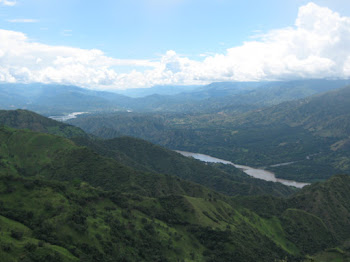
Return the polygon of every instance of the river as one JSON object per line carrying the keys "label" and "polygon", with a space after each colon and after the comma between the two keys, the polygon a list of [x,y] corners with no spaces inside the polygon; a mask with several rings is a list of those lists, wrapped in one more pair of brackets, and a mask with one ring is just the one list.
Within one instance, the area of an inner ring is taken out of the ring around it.
{"label": "river", "polygon": [[[278,182],[288,186],[293,186],[299,188],[301,188],[307,185],[309,185],[309,183],[305,183],[289,180],[284,179],[276,178],[274,173],[263,169],[260,169],[242,165],[238,165],[226,160],[221,159],[213,157],[208,155],[177,150],[175,151],[187,157],[192,157],[199,160],[206,162],[214,163],[218,163],[229,164],[235,166],[235,167],[240,169],[245,173],[250,176],[258,179],[262,179],[266,181]],[[277,164],[280,165],[284,165],[282,164]],[[288,164],[290,163],[286,163],[284,164]]]}
{"label": "river", "polygon": [[48,117],[54,120],[63,122],[69,120],[69,119],[73,119],[77,117],[79,115],[85,114],[89,112],[75,112],[61,116],[50,116]]}

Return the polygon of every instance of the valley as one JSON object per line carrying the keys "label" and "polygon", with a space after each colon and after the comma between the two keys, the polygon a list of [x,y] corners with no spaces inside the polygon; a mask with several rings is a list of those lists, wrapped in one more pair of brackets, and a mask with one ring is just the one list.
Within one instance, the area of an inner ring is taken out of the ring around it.
{"label": "valley", "polygon": [[[200,98],[196,90],[171,95],[161,103],[170,103],[169,111],[142,109],[131,112],[125,104],[96,110],[93,103],[72,103],[75,107],[60,106],[59,111],[38,101],[31,106],[47,116],[62,116],[49,118],[27,110],[0,110],[0,224],[4,237],[0,237],[0,254],[8,261],[18,261],[22,256],[32,261],[114,261],[227,261],[252,261],[325,261],[329,258],[345,262],[350,256],[349,252],[350,176],[348,145],[349,133],[348,119],[350,99],[348,86],[328,91],[326,83],[324,92],[300,99],[296,96],[291,100],[273,103],[269,94],[263,103],[252,102],[252,106],[217,108],[208,102],[217,91],[216,101],[224,100],[231,85],[214,83],[211,87],[210,98]],[[192,99],[209,99],[201,112],[171,111],[184,105],[174,102],[180,94]],[[244,95],[252,95],[258,87],[246,82],[230,95],[239,99]],[[84,91],[75,88],[73,99],[85,97]],[[91,102],[94,96],[105,99],[109,93],[89,93]],[[288,84],[273,84],[267,91]],[[37,201],[40,195],[46,195],[46,201]],[[143,97],[137,97],[140,107]],[[295,88],[295,82],[289,85]]]}
{"label": "valley", "polygon": [[0,0],[0,262],[350,262],[350,6],[348,0],[270,1],[133,0],[69,1]]}
{"label": "valley", "polygon": [[[207,155],[189,152],[181,151],[175,151],[187,157],[192,157],[199,160],[206,162],[213,163],[221,163],[229,165],[232,165],[237,168],[242,170],[245,173],[250,176],[255,178],[279,183],[289,186],[293,186],[299,188],[301,188],[310,184],[306,183],[301,183],[294,181],[289,180],[279,179],[276,178],[274,173],[267,171],[263,169],[258,169],[247,166],[237,165],[229,161],[224,160],[212,157]],[[285,163],[274,165],[272,167],[289,165],[293,163],[294,162],[288,162],[290,163]]]}

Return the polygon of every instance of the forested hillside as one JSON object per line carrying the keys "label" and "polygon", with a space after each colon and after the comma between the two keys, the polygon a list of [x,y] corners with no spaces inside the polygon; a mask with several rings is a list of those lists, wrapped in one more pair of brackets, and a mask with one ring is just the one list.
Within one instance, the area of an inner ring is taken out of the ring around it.
{"label": "forested hillside", "polygon": [[[173,261],[179,260],[198,261],[266,261],[288,259],[288,261],[299,261],[307,254],[314,254],[332,247],[341,248],[345,257],[346,249],[341,246],[348,237],[345,217],[350,208],[347,204],[350,197],[348,187],[350,183],[348,176],[338,176],[326,182],[304,188],[301,192],[288,199],[263,196],[229,198],[197,185],[173,177],[136,171],[119,164],[114,160],[102,157],[86,148],[77,146],[69,140],[61,137],[24,130],[1,127],[0,220],[2,233],[0,237],[0,255],[7,261],[23,260],[28,261]],[[334,207],[334,201],[343,205]],[[312,205],[316,201],[321,201],[318,206]]]}
{"label": "forested hillside", "polygon": [[[87,135],[81,129],[56,121],[49,119],[32,112],[24,110],[17,110],[15,111],[0,111],[0,124],[6,124],[15,128],[22,128],[54,134],[58,134],[64,137],[73,137],[74,142],[82,146],[86,146],[92,150],[106,157],[113,158],[126,167],[137,170],[142,173],[148,172],[176,176],[205,186],[224,194],[231,195],[245,195],[272,194],[278,196],[288,196],[296,190],[278,183],[268,182],[251,178],[238,169],[231,167],[226,167],[224,171],[217,166],[213,165],[209,166],[197,160],[187,158],[177,153],[155,145],[140,139],[129,137],[118,138],[109,140],[98,139]],[[93,153],[90,151],[83,152],[82,148],[77,154],[83,154],[82,158],[94,159],[87,155]],[[58,151],[55,160],[66,156],[66,152],[62,157]]]}
{"label": "forested hillside", "polygon": [[[224,113],[216,114],[185,114],[155,113],[151,114],[131,113],[99,114],[80,117],[68,122],[80,127],[89,133],[102,137],[111,138],[123,135],[139,137],[168,148],[207,154],[240,164],[262,167],[273,170],[278,176],[283,178],[307,182],[323,180],[333,174],[350,172],[349,138],[350,134],[349,123],[350,102],[349,87],[314,96],[301,100],[288,102],[236,116],[231,116]],[[285,162],[295,162],[286,166],[274,166]]]}

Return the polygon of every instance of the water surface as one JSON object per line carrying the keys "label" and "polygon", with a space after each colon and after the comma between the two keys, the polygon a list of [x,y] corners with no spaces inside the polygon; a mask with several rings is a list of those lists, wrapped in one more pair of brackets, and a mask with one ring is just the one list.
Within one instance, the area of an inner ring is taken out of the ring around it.
{"label": "water surface", "polygon": [[[278,182],[288,186],[293,186],[299,188],[301,188],[307,185],[309,185],[309,183],[304,183],[291,180],[276,178],[274,173],[270,171],[265,170],[242,165],[238,165],[226,160],[221,159],[213,157],[208,155],[197,153],[188,152],[184,151],[179,151],[177,150],[175,151],[187,157],[192,157],[199,160],[206,162],[213,163],[218,163],[229,164],[235,166],[235,167],[240,169],[248,175],[255,178],[260,179],[262,179],[266,181]],[[292,164],[294,162],[288,162],[290,163],[285,163],[274,165],[273,166]]]}
{"label": "water surface", "polygon": [[66,115],[60,116],[50,116],[48,117],[54,120],[63,122],[69,120],[69,119],[73,119],[77,117],[79,115],[89,113],[87,112],[72,112],[74,113],[70,113]]}

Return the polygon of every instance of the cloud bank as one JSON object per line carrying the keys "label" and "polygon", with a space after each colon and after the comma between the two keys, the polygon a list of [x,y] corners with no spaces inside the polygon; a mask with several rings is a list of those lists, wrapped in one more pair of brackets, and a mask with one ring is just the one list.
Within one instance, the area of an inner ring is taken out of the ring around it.
{"label": "cloud bank", "polygon": [[[117,59],[106,56],[102,51],[95,49],[90,50],[61,46],[51,46],[31,41],[25,34],[19,32],[4,30],[0,30],[0,82],[34,82],[72,84],[90,88],[103,89],[149,87],[155,85],[180,84],[202,84],[217,81],[243,81],[280,80],[310,78],[350,78],[350,18],[341,16],[337,13],[325,7],[321,7],[313,3],[300,7],[294,26],[270,31],[252,41],[247,41],[240,46],[227,49],[226,53],[207,56],[198,61],[177,55],[175,51],[169,50],[160,58],[153,61],[147,60],[129,60]],[[118,66],[131,66],[136,69],[128,73],[118,73]],[[9,2],[0,0],[0,4]]]}

